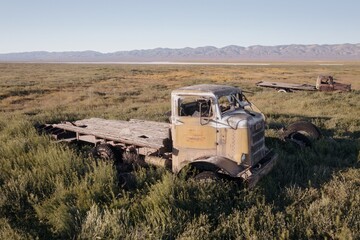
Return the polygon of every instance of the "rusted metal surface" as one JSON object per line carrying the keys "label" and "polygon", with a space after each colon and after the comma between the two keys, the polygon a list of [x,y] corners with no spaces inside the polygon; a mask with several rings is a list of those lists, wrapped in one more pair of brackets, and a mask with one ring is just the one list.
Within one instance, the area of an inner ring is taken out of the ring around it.
{"label": "rusted metal surface", "polygon": [[246,165],[245,160],[241,160],[242,154],[246,154],[246,156],[249,156],[251,148],[250,146],[251,144],[250,139],[243,136],[248,136],[248,128],[239,128],[235,130],[230,128],[222,128],[219,130],[218,143],[219,141],[218,150],[218,154],[226,157],[230,159],[234,159],[237,164],[241,164],[244,161],[243,164]]}
{"label": "rusted metal surface", "polygon": [[349,84],[344,84],[337,82],[335,82],[333,77],[328,75],[321,75],[319,76],[318,76],[316,81],[316,85],[302,84],[285,83],[281,82],[273,82],[261,81],[257,83],[256,82],[256,86],[268,88],[273,88],[281,92],[303,91],[350,91],[351,89],[351,85]]}
{"label": "rusted metal surface", "polygon": [[273,88],[280,90],[281,89],[297,90],[316,91],[316,87],[312,85],[306,84],[297,84],[278,82],[270,82],[262,81],[255,84],[260,87]]}
{"label": "rusted metal surface", "polygon": [[238,88],[226,85],[206,84],[198,84],[200,85],[195,85],[191,86],[183,87],[173,91],[172,94],[183,94],[196,95],[200,95],[204,94],[216,96],[221,96],[229,94],[238,92],[239,90]]}
{"label": "rusted metal surface", "polygon": [[281,138],[283,141],[287,141],[292,142],[296,144],[301,147],[305,147],[310,146],[312,145],[312,141],[315,140],[319,139],[323,136],[321,132],[315,125],[310,122],[306,121],[299,121],[291,124],[280,130]]}
{"label": "rusted metal surface", "polygon": [[333,77],[328,75],[319,75],[316,82],[316,89],[318,89],[320,91],[342,91],[340,92],[346,91],[350,91],[351,89],[351,84],[345,84],[337,82],[335,82]]}
{"label": "rusted metal surface", "polygon": [[195,147],[200,150],[207,150],[216,149],[216,130],[213,126],[205,125],[200,125],[198,117],[185,117],[181,119],[182,123],[178,125],[175,129],[175,135],[176,139],[174,139],[178,147],[185,148],[191,148]]}
{"label": "rusted metal surface", "polygon": [[278,157],[277,154],[272,151],[268,151],[267,153],[260,162],[255,165],[252,166],[244,172],[241,176],[245,181],[245,182],[249,188],[254,187],[261,178],[270,172],[275,165]]}

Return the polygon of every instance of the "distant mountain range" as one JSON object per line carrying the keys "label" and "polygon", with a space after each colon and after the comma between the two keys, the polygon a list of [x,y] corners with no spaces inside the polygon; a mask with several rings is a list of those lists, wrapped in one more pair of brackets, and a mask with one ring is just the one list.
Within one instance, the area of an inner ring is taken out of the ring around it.
{"label": "distant mountain range", "polygon": [[210,46],[194,48],[189,47],[180,49],[160,48],[145,50],[119,51],[111,53],[104,53],[93,51],[49,52],[43,51],[14,53],[0,54],[0,62],[168,62],[197,62],[201,61],[212,62],[268,61],[356,61],[360,61],[360,43],[358,44],[344,44],[322,45],[293,45],[263,46],[257,45],[248,47],[244,47],[232,45],[220,48]]}

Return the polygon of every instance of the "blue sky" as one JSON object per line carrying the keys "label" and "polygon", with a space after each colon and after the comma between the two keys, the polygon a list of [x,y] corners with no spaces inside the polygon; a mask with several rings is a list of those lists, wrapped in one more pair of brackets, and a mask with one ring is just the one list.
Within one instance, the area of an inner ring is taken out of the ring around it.
{"label": "blue sky", "polygon": [[223,47],[229,45],[249,46],[254,45],[317,44],[360,43],[360,1],[355,0],[254,0],[123,0],[15,0],[0,0],[0,53],[32,51],[72,51],[93,50],[103,52],[111,52],[123,50],[146,49],[161,47],[175,48],[207,46]]}

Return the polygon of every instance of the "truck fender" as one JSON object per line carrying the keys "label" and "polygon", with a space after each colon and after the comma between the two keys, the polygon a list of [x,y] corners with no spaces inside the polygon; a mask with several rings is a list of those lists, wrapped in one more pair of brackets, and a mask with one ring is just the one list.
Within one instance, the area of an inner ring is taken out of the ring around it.
{"label": "truck fender", "polygon": [[190,161],[183,161],[180,167],[179,172],[186,166],[194,167],[195,168],[204,171],[217,171],[221,169],[222,170],[232,177],[237,177],[237,174],[241,171],[241,167],[234,162],[224,157],[218,156],[211,156],[207,157],[204,157],[200,158]]}
{"label": "truck fender", "polygon": [[281,130],[281,139],[285,141],[288,141],[293,142],[297,144],[301,147],[307,146],[311,146],[311,140],[315,140],[319,139],[323,136],[322,135],[320,131],[315,125],[310,122],[306,121],[298,121],[294,123],[293,123],[282,129]]}

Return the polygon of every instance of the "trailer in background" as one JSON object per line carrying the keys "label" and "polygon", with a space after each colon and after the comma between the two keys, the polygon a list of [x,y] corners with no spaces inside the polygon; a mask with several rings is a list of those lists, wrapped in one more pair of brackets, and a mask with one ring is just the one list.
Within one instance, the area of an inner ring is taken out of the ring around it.
{"label": "trailer in background", "polygon": [[268,88],[273,88],[277,90],[279,92],[284,92],[305,91],[339,91],[341,92],[346,91],[350,91],[351,90],[351,86],[350,84],[346,84],[335,82],[333,77],[332,76],[324,75],[319,75],[316,81],[316,85],[304,84],[282,83],[284,82],[273,82],[261,81],[257,83],[256,82],[256,86]]}

